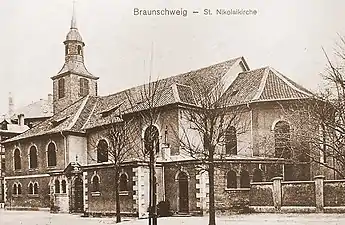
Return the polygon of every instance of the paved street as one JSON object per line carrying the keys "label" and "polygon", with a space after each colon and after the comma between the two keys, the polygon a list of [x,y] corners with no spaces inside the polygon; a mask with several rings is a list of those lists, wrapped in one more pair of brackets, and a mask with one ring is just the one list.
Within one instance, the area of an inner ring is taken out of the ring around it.
{"label": "paved street", "polygon": [[[330,225],[341,225],[345,224],[345,214],[299,214],[301,215],[293,214],[252,214],[250,215],[236,215],[225,217],[221,217],[217,218],[217,225],[233,224],[240,225],[252,225],[256,224],[263,225],[274,225],[278,224],[285,225],[306,225],[310,224],[317,225],[325,224]],[[37,212],[15,211],[6,211],[0,210],[0,225],[56,225],[61,224],[66,225],[71,224],[76,225],[83,224],[81,225],[106,224],[115,224],[114,218],[83,218],[77,215],[63,214],[51,214],[47,212]],[[159,218],[158,224],[169,225],[177,224],[192,225],[197,225],[207,224],[207,217],[170,217],[168,218]],[[124,219],[126,220],[120,224],[127,225],[143,225],[147,224],[147,220],[129,219]]]}

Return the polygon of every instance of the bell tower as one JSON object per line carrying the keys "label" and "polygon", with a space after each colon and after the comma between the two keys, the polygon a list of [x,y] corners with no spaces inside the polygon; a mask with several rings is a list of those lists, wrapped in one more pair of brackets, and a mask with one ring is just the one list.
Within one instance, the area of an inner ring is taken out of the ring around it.
{"label": "bell tower", "polygon": [[87,95],[96,96],[97,94],[97,80],[100,78],[91,74],[86,68],[84,62],[84,49],[85,45],[79,32],[77,28],[76,21],[75,8],[73,3],[73,12],[70,29],[63,44],[65,45],[65,60],[64,64],[62,68],[57,75],[50,78],[53,80],[53,110],[54,114],[64,109],[76,101],[83,97]]}

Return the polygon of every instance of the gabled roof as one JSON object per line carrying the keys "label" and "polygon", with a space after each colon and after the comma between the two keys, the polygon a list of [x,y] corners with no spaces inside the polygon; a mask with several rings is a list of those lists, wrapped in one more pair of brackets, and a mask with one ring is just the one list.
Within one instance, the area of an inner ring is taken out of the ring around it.
{"label": "gabled roof", "polygon": [[270,67],[261,68],[240,73],[224,94],[224,99],[229,106],[239,105],[254,102],[276,101],[283,100],[287,100],[308,98],[313,96],[313,93],[289,79],[276,70]]}
{"label": "gabled roof", "polygon": [[22,114],[24,114],[24,117],[27,118],[33,119],[34,118],[45,118],[53,116],[53,106],[52,101],[41,99],[40,100],[32,103],[28,105],[15,110],[15,115],[11,116],[12,119],[17,119],[17,115]]}

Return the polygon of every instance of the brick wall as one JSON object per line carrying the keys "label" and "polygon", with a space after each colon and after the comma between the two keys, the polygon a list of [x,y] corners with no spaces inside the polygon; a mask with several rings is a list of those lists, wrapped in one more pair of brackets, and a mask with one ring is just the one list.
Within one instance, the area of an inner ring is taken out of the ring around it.
{"label": "brick wall", "polygon": [[[31,209],[46,208],[50,208],[50,190],[49,185],[50,177],[49,176],[45,177],[35,177],[31,178],[11,179],[6,179],[6,192],[7,196],[6,207],[11,208],[22,208]],[[33,195],[29,193],[29,182],[37,182],[39,186],[38,193]],[[13,193],[13,187],[14,183],[21,184],[22,193],[18,195]]]}

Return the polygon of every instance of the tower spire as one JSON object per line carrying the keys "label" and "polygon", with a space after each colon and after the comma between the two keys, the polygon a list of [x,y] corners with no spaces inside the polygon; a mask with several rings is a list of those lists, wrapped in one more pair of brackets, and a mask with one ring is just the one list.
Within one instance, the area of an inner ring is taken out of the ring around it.
{"label": "tower spire", "polygon": [[71,22],[71,29],[77,29],[76,22],[76,17],[75,8],[76,0],[73,0],[73,12]]}

